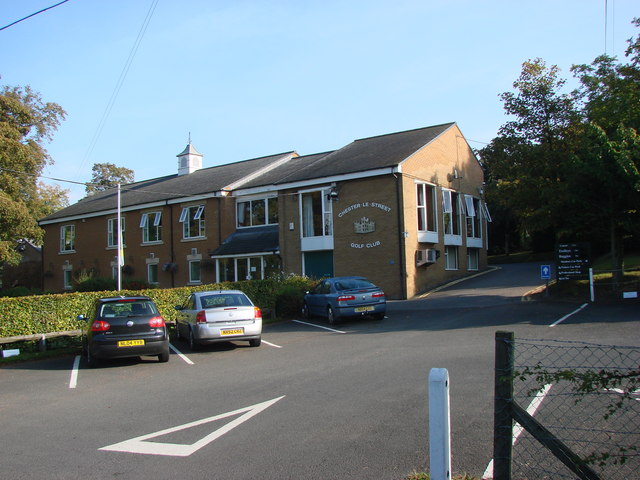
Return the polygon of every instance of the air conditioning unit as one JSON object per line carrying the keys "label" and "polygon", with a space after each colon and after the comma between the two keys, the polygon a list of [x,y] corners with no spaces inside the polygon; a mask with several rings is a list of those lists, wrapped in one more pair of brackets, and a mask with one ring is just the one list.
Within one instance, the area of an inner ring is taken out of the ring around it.
{"label": "air conditioning unit", "polygon": [[427,264],[432,264],[436,262],[437,258],[437,251],[434,249],[425,249],[421,250],[416,250],[416,266],[421,266]]}

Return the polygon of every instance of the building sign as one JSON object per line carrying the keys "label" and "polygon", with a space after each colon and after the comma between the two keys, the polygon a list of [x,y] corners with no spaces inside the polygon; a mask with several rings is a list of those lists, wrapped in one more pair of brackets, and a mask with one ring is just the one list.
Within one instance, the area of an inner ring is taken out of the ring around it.
{"label": "building sign", "polygon": [[563,244],[558,244],[556,250],[556,272],[558,281],[582,278],[587,277],[590,264],[590,245],[587,243],[567,243]]}
{"label": "building sign", "polygon": [[[338,213],[338,218],[341,218],[350,213],[358,210],[362,208],[372,208],[380,210],[387,213],[391,211],[391,207],[377,202],[363,202],[361,203],[355,203],[348,206]],[[375,233],[376,229],[376,221],[366,216],[362,216],[361,218],[353,222],[353,231],[357,234],[368,234]],[[368,249],[378,247],[382,245],[381,240],[373,240],[368,242],[354,242],[350,243],[350,247],[356,249]]]}
{"label": "building sign", "polygon": [[362,218],[354,223],[354,232],[360,234],[370,233],[375,231],[375,222],[366,217],[362,217]]}
{"label": "building sign", "polygon": [[342,210],[338,215],[339,218],[343,217],[346,214],[352,211],[360,208],[364,208],[368,207],[381,209],[386,212],[391,212],[391,207],[379,203],[373,202],[364,202],[362,203],[356,203],[349,206]]}

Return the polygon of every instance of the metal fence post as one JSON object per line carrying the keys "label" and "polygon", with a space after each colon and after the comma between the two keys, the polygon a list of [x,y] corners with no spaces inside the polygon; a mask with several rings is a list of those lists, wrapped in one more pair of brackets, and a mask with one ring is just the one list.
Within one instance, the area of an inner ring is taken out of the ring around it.
{"label": "metal fence post", "polygon": [[429,379],[429,441],[430,463],[430,480],[450,480],[451,476],[450,435],[450,412],[449,389],[449,378],[447,369],[441,368],[434,368],[430,370]]}
{"label": "metal fence post", "polygon": [[512,449],[513,427],[512,411],[513,397],[514,346],[514,332],[497,331],[495,338],[494,417],[493,480],[512,480]]}

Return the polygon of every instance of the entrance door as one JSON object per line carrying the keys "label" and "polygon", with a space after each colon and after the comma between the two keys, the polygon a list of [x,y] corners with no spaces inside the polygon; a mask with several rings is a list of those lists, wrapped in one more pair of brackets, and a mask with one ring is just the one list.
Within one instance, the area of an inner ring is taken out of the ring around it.
{"label": "entrance door", "polygon": [[314,278],[329,277],[333,276],[333,250],[327,250],[325,251],[320,251],[304,252],[304,273],[306,276]]}

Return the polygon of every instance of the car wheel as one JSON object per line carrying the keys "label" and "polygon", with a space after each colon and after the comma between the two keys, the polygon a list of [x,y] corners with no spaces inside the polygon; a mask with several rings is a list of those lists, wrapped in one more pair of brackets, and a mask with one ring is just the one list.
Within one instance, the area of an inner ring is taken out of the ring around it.
{"label": "car wheel", "polygon": [[302,309],[302,314],[303,318],[307,320],[311,317],[308,306],[306,303],[304,303]]}
{"label": "car wheel", "polygon": [[169,355],[170,357],[169,350],[167,349],[168,350],[158,355],[158,359],[160,363],[165,363],[169,361]]}
{"label": "car wheel", "polygon": [[198,346],[194,336],[193,331],[192,329],[189,329],[189,338],[188,336],[189,348],[192,350],[196,350]]}
{"label": "car wheel", "polygon": [[333,325],[334,325],[338,322],[339,318],[335,313],[331,305],[330,307],[330,304],[327,308],[327,314],[328,322]]}
{"label": "car wheel", "polygon": [[259,347],[261,344],[261,338],[257,338],[259,339],[253,339],[249,340],[249,343],[250,347]]}

